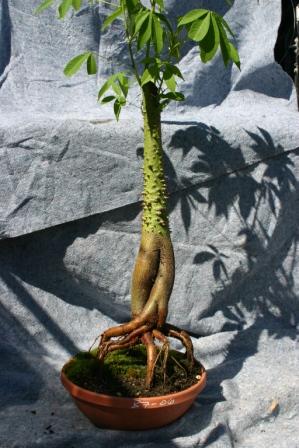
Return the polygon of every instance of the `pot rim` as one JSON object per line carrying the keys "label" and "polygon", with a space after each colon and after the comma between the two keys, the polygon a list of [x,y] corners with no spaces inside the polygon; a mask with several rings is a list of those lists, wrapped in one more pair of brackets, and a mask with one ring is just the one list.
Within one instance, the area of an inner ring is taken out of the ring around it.
{"label": "pot rim", "polygon": [[207,381],[207,373],[203,366],[201,366],[200,377],[197,383],[181,391],[159,396],[151,397],[142,396],[140,397],[121,397],[93,392],[78,386],[69,380],[64,372],[64,369],[71,360],[62,367],[60,378],[62,383],[72,396],[73,398],[93,404],[99,404],[103,406],[121,408],[157,408],[170,406],[184,402],[194,397],[203,390]]}

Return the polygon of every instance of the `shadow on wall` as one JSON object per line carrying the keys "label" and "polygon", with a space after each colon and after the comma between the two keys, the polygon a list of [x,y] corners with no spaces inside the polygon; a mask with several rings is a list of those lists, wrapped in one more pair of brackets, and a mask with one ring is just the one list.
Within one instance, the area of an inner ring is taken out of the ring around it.
{"label": "shadow on wall", "polygon": [[0,88],[1,86],[1,76],[3,73],[10,60],[11,54],[11,24],[8,5],[8,0],[3,0],[0,4]]}
{"label": "shadow on wall", "polygon": [[[2,363],[5,368],[1,376],[2,392],[0,399],[0,408],[17,404],[28,405],[33,404],[39,397],[40,392],[44,384],[44,377],[55,378],[55,385],[60,383],[57,381],[57,372],[53,372],[53,367],[45,361],[47,354],[45,335],[40,335],[44,345],[39,344],[39,331],[44,332],[52,340],[66,351],[73,354],[80,351],[65,330],[51,313],[53,308],[47,309],[47,305],[39,303],[38,299],[32,295],[24,283],[31,285],[56,296],[63,301],[87,309],[98,309],[113,319],[117,318],[127,320],[130,314],[130,309],[119,307],[117,315],[113,306],[112,293],[97,289],[86,281],[77,281],[66,268],[63,262],[66,250],[73,242],[78,237],[84,238],[95,233],[107,218],[107,213],[91,218],[84,219],[68,224],[56,227],[17,238],[0,241],[0,319],[1,357]],[[109,218],[110,222],[124,220],[132,220],[140,212],[140,204],[131,207],[114,211],[114,216]],[[32,319],[32,330],[36,326],[41,329],[32,335],[15,314],[19,313],[18,306],[11,300],[13,295],[21,308],[21,316],[26,316],[25,321]]]}
{"label": "shadow on wall", "polygon": [[40,367],[44,366],[45,370],[49,368],[43,360],[44,351],[37,341],[12,314],[10,310],[10,304],[6,303],[1,303],[3,301],[3,294],[1,294],[0,311],[0,327],[1,349],[1,384],[2,382],[0,401],[0,409],[18,404],[29,405],[33,403],[38,399],[40,391],[44,382],[39,373],[35,368],[32,361],[33,357],[29,354],[35,353],[35,357],[39,357],[39,363]]}
{"label": "shadow on wall", "polygon": [[[208,311],[200,317],[210,317],[220,311],[227,320],[221,331],[237,331],[236,335],[227,348],[227,353],[224,362],[209,371],[209,384],[198,400],[202,405],[193,410],[199,425],[194,433],[198,432],[209,424],[215,403],[224,400],[221,384],[225,380],[234,378],[242,368],[245,361],[257,352],[260,335],[265,330],[275,339],[286,337],[295,339],[297,334],[296,325],[299,319],[298,310],[298,300],[294,287],[294,268],[299,235],[297,230],[299,192],[298,183],[292,171],[294,164],[290,153],[282,153],[283,148],[275,145],[270,135],[260,127],[257,133],[248,132],[253,141],[252,148],[263,162],[241,170],[235,170],[235,165],[246,166],[241,151],[231,147],[222,137],[218,130],[200,124],[190,127],[185,131],[178,131],[173,137],[171,146],[181,150],[185,156],[193,147],[197,148],[199,154],[191,169],[195,172],[205,172],[215,179],[200,186],[208,187],[207,205],[209,209],[229,222],[231,211],[238,217],[240,224],[239,236],[244,238],[243,249],[247,265],[230,272],[230,258],[232,251],[228,253],[212,244],[208,244],[206,250],[195,255],[193,262],[198,266],[208,263],[215,281],[219,286]],[[202,446],[207,446],[224,436],[232,438],[228,422],[219,424],[211,432]],[[185,215],[191,216],[190,206],[196,207],[194,192],[191,188],[181,195],[180,200],[185,203],[181,208]],[[262,207],[267,209],[275,222],[274,228],[267,228],[262,221],[260,213]],[[243,330],[246,321],[245,310],[251,313],[253,324]],[[257,165],[262,166],[263,172],[259,179],[253,175]],[[187,231],[190,225],[190,219],[182,216]],[[291,258],[290,267],[285,267],[286,257]],[[299,150],[291,151],[294,157],[299,157]],[[221,172],[231,172],[231,175],[221,176]],[[191,193],[193,200],[189,202]]]}
{"label": "shadow on wall", "polygon": [[[29,284],[48,292],[73,305],[91,310],[97,309],[112,319],[127,320],[130,315],[130,310],[125,306],[120,306],[116,313],[113,299],[110,292],[97,288],[81,278],[79,282],[66,268],[64,264],[64,258],[67,250],[77,238],[85,238],[95,233],[107,219],[110,223],[130,221],[136,217],[140,211],[139,203],[124,207],[103,214],[81,219],[74,222],[54,227],[28,235],[2,241],[0,245],[0,276],[9,287],[13,291],[18,295],[19,286],[12,283],[12,276],[18,277]],[[41,323],[46,324],[50,332],[66,349],[72,353],[76,352],[76,348],[72,346],[71,341],[64,340],[64,336],[51,320],[51,316],[43,316],[44,312],[32,298],[25,297],[20,290],[20,300],[38,319]],[[102,263],[107,263],[107,260],[102,260]]]}
{"label": "shadow on wall", "polygon": [[[266,329],[273,338],[295,337],[295,326],[298,319],[298,302],[294,289],[293,274],[298,237],[298,184],[292,170],[294,164],[293,159],[299,155],[299,149],[285,154],[281,146],[276,146],[268,132],[261,128],[256,133],[248,132],[252,140],[252,149],[262,161],[248,168],[239,148],[232,148],[225,140],[217,129],[199,123],[190,125],[187,129],[176,132],[171,141],[171,147],[181,151],[185,157],[191,149],[197,148],[198,156],[190,169],[195,173],[204,172],[213,180],[193,186],[187,179],[178,177],[170,159],[165,153],[166,169],[171,191],[170,208],[180,207],[185,230],[190,230],[192,207],[198,211],[198,203],[203,203],[215,217],[223,217],[228,223],[232,212],[239,218],[239,236],[243,238],[244,243],[241,249],[244,253],[245,265],[232,271],[230,265],[231,254],[214,244],[207,245],[206,249],[195,255],[193,263],[199,267],[208,263],[218,287],[208,312],[200,317],[207,317],[221,311],[227,320],[221,331],[238,331],[227,349],[225,361],[209,372],[209,384],[192,411],[179,422],[169,428],[167,435],[160,431],[153,433],[153,441],[159,439],[160,444],[169,443],[169,439],[197,433],[209,424],[216,403],[225,400],[221,385],[224,380],[234,378],[242,368],[246,359],[256,353],[261,332]],[[53,294],[68,303],[89,309],[98,309],[115,320],[114,301],[109,291],[101,290],[85,281],[77,280],[66,270],[63,261],[67,249],[77,237],[85,238],[97,232],[104,222],[133,221],[140,211],[139,203],[86,219],[15,239],[2,241],[0,245],[0,277],[24,308],[31,312],[53,338],[70,352],[77,350],[70,339],[51,317],[24,288],[21,280]],[[230,433],[229,425],[221,424],[210,433],[203,447]],[[260,212],[263,207],[272,216],[274,224],[271,229],[263,223]],[[13,344],[17,351],[16,356],[22,357],[24,329],[20,328],[19,345]],[[12,315],[8,320],[3,310],[3,321],[11,321],[8,332],[14,342],[12,334],[19,326],[14,324]],[[117,311],[119,320],[129,319],[129,309],[125,307]],[[244,310],[250,312],[253,319],[252,325],[243,329],[246,323]],[[286,256],[293,258],[289,268],[285,267]],[[200,192],[202,186],[208,192],[206,196]],[[255,171],[258,165],[261,171],[257,177]],[[33,374],[32,367],[28,367],[29,376]],[[189,419],[194,420],[194,425],[190,425]]]}
{"label": "shadow on wall", "polygon": [[270,97],[278,98],[289,99],[292,93],[293,88],[293,84],[290,78],[285,77],[285,82],[282,82],[281,75],[281,69],[276,63],[272,63],[259,68],[258,68],[252,72],[243,75],[234,87],[234,90],[238,91],[248,89],[258,93],[261,93]]}

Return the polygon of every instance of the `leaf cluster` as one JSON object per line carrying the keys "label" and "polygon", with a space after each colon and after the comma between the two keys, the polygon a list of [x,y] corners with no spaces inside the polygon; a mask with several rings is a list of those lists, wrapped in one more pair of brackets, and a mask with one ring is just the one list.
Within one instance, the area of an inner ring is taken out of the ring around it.
{"label": "leaf cluster", "polygon": [[[150,6],[146,7],[141,0],[89,0],[89,4],[100,3],[107,4],[111,12],[105,19],[102,26],[103,31],[112,26],[115,21],[121,21],[124,29],[134,76],[142,89],[144,85],[151,82],[156,85],[160,101],[161,109],[165,107],[172,101],[184,101],[184,94],[177,90],[178,79],[184,79],[178,67],[182,45],[190,39],[198,45],[201,62],[206,63],[213,59],[219,48],[224,64],[228,65],[230,61],[240,68],[240,62],[238,52],[231,40],[235,37],[227,22],[218,13],[205,9],[195,9],[190,11],[182,17],[178,17],[175,24],[168,19],[165,7],[164,0],[150,0]],[[128,73],[120,72],[111,76],[100,89],[98,98],[101,103],[114,102],[114,113],[118,120],[122,106],[126,104],[129,87]],[[73,76],[86,62],[87,72],[90,76],[97,73],[97,66],[95,58],[92,52],[89,51],[76,56],[68,62],[64,70],[65,76]],[[58,17],[62,19],[72,9],[77,11],[83,6],[84,0],[63,0],[58,3]],[[45,0],[36,8],[36,13],[40,13],[54,4],[54,0]],[[141,64],[137,64],[136,60],[142,60]],[[110,91],[108,97],[103,95]]]}

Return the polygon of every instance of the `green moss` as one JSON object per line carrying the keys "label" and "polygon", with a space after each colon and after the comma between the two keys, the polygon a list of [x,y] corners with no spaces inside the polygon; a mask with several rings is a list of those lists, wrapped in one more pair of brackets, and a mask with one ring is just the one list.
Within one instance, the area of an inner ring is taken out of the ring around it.
{"label": "green moss", "polygon": [[145,390],[146,365],[147,361],[146,348],[142,345],[138,345],[128,349],[115,351],[108,354],[105,358],[102,370],[96,355],[98,350],[78,353],[64,368],[64,372],[71,381],[81,387],[100,393],[122,396],[137,396],[142,395],[146,396],[159,395],[176,391],[196,382],[196,374],[198,374],[198,365],[191,374],[187,374],[187,366],[184,354],[173,350],[170,351],[167,366],[167,380],[165,385],[162,367],[162,356],[155,370],[154,388],[149,391]]}

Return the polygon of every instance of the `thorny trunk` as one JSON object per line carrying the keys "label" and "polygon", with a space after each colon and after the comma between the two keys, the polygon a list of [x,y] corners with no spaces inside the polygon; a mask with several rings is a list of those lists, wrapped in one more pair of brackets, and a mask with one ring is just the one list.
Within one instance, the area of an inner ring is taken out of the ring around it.
{"label": "thorny trunk", "polygon": [[155,343],[155,338],[161,343],[160,354],[163,354],[164,380],[166,376],[166,366],[169,349],[168,337],[179,339],[186,349],[186,354],[191,370],[194,362],[192,341],[185,331],[166,323],[169,299],[172,291],[174,280],[174,257],[167,212],[167,199],[165,177],[164,172],[161,133],[161,113],[158,92],[156,86],[152,83],[148,83],[143,88],[144,146],[144,177],[143,210],[141,242],[132,277],[131,298],[132,320],[125,324],[110,328],[103,333],[99,346],[98,355],[101,362],[108,352],[133,346],[141,341],[147,348],[147,366],[146,387],[151,387],[153,381],[156,362],[159,357]]}
{"label": "thorny trunk", "polygon": [[161,134],[160,107],[156,86],[150,83],[144,86],[143,91],[144,142],[144,167],[143,171],[144,179],[143,206],[142,231],[140,247],[136,262],[132,280],[132,317],[134,318],[142,314],[146,314],[150,320],[160,328],[165,324],[168,308],[168,304],[174,281],[174,256],[170,236],[167,212],[167,201],[165,177],[163,165],[163,160]]}

